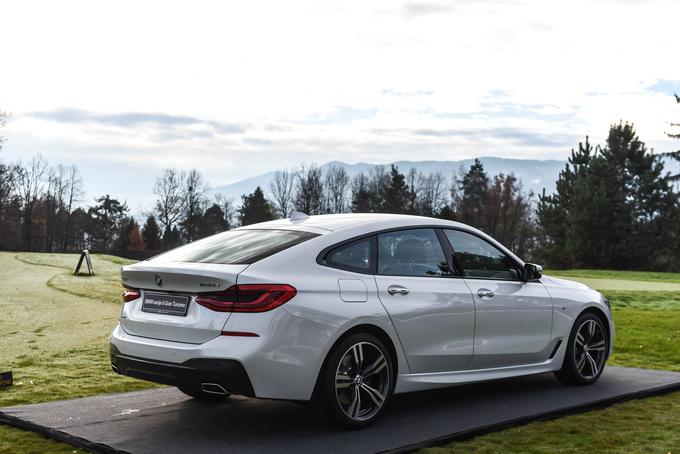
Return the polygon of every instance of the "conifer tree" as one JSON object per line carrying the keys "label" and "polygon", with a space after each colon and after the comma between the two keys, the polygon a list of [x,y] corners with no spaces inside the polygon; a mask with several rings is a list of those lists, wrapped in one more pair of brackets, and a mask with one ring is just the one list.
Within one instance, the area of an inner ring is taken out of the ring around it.
{"label": "conifer tree", "polygon": [[242,204],[239,210],[239,216],[241,225],[246,225],[273,220],[276,218],[273,207],[269,201],[267,201],[261,188],[258,186],[252,194],[242,196]]}

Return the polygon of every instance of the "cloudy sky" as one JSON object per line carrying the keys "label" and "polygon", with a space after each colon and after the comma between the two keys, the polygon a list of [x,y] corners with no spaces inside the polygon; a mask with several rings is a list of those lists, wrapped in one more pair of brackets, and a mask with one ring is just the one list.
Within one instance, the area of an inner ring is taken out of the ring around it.
{"label": "cloudy sky", "polygon": [[379,163],[402,159],[459,159],[476,156],[565,159],[571,149],[586,133],[600,143],[611,123],[623,120],[634,122],[642,139],[661,152],[678,146],[663,135],[670,120],[680,116],[671,94],[680,91],[680,62],[677,32],[680,2],[635,0],[543,1],[496,0],[416,1],[311,1],[175,2],[167,1],[57,2],[16,1],[3,3],[0,30],[0,109],[11,112],[11,120],[1,134],[7,137],[3,160],[26,160],[40,152],[52,163],[79,164],[89,194],[108,192],[127,199],[146,200],[159,169],[170,166],[199,168],[215,186],[304,161],[322,163],[332,160]]}

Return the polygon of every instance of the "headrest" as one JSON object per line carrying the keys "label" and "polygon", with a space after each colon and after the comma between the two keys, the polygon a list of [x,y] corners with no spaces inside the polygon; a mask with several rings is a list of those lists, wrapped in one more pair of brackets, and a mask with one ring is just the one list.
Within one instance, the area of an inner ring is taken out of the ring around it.
{"label": "headrest", "polygon": [[394,255],[395,259],[404,262],[425,262],[426,256],[425,247],[422,241],[415,239],[406,239],[397,244]]}

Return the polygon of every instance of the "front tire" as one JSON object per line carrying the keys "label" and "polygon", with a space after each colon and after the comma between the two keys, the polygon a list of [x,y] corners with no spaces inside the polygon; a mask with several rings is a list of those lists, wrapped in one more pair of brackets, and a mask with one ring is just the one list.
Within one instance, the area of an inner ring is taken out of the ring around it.
{"label": "front tire", "polygon": [[585,313],[577,318],[570,335],[562,369],[554,373],[558,379],[566,384],[579,385],[591,384],[597,381],[603,372],[609,349],[609,337],[604,323],[600,316],[593,313]]}
{"label": "front tire", "polygon": [[394,369],[392,359],[387,348],[377,337],[369,334],[353,334],[341,342],[331,353],[322,374],[322,396],[331,413],[339,423],[348,428],[360,428],[368,426],[376,420],[385,408],[394,388]]}

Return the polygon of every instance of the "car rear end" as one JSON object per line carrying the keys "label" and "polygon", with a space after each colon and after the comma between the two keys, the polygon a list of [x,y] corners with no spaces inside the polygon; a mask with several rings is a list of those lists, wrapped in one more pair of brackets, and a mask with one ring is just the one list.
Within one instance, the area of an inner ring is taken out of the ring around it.
{"label": "car rear end", "polygon": [[282,252],[293,253],[296,246],[314,239],[320,234],[309,229],[238,229],[213,236],[173,250],[149,260],[125,267],[122,271],[122,283],[126,287],[119,322],[110,338],[110,351],[113,370],[122,375],[180,387],[188,390],[217,394],[229,393],[263,397],[277,397],[276,391],[259,386],[248,363],[260,364],[263,357],[272,358],[276,349],[275,340],[277,329],[288,329],[295,324],[290,315],[279,308],[297,295],[297,289],[284,282],[239,283],[239,276],[254,264]]}

